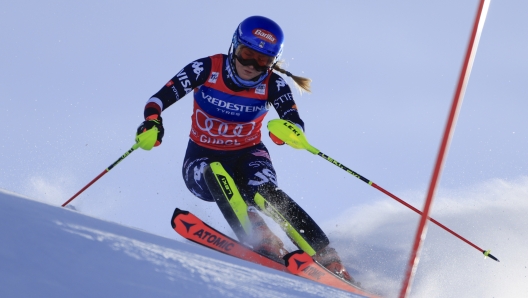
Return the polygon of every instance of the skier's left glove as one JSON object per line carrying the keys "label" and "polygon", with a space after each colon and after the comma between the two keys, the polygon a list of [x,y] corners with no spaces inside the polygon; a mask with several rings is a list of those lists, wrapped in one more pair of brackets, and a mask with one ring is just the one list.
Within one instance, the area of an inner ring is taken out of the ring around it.
{"label": "skier's left glove", "polygon": [[146,118],[146,120],[138,127],[136,135],[136,142],[138,143],[139,147],[145,150],[150,150],[154,147],[158,146],[162,143],[162,139],[164,135],[164,130],[161,116],[155,114]]}
{"label": "skier's left glove", "polygon": [[270,132],[269,131],[269,136],[270,138],[275,144],[279,145],[283,145],[286,143],[272,133]]}

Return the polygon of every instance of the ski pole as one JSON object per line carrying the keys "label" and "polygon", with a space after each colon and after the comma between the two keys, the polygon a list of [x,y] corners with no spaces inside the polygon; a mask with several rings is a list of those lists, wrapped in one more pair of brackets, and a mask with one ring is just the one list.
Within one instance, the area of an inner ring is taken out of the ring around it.
{"label": "ski pole", "polygon": [[89,187],[103,176],[129,155],[135,150],[140,147],[146,150],[150,150],[153,146],[156,140],[158,131],[157,127],[153,127],[153,128],[141,134],[136,137],[136,143],[124,154],[96,177],[79,191],[64,203],[60,206],[64,207],[68,204]]}
{"label": "ski pole", "polygon": [[[309,144],[303,131],[294,124],[288,121],[280,119],[275,119],[268,122],[268,130],[280,139],[295,149],[305,149],[313,154],[317,155],[328,161],[357,178],[375,188],[419,214],[422,215],[422,212],[393,194],[379,186],[372,181],[353,171]],[[498,262],[500,261],[490,253],[490,250],[484,250],[448,228],[429,216],[429,220],[466,243],[483,253],[485,257],[489,257]]]}

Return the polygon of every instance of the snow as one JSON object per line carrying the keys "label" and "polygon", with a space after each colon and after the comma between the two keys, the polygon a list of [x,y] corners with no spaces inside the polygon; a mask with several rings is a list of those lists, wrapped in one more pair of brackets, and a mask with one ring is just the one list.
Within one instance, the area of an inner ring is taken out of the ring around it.
{"label": "snow", "polygon": [[85,215],[69,209],[51,205],[25,198],[15,194],[0,190],[0,264],[0,297],[196,297],[354,297],[354,295],[281,272],[250,263],[204,248],[192,243],[177,241]]}
{"label": "snow", "polygon": [[[186,241],[173,231],[170,237],[164,237],[91,216],[54,204],[45,203],[0,190],[0,292],[0,297],[84,297],[125,295],[129,297],[353,297],[353,295],[284,273],[227,256]],[[528,293],[527,273],[528,259],[524,253],[527,246],[528,177],[522,177],[514,181],[496,179],[458,189],[440,190],[432,217],[483,249],[492,249],[492,254],[500,259],[500,263],[487,259],[477,250],[430,223],[410,297],[525,297]],[[404,267],[408,260],[413,232],[420,217],[391,199],[380,200],[343,210],[334,221],[323,222],[322,226],[339,252],[352,276],[366,288],[388,297],[397,297]],[[401,195],[417,207],[423,199],[423,192],[409,192]],[[169,214],[166,219],[166,230],[171,230]]]}

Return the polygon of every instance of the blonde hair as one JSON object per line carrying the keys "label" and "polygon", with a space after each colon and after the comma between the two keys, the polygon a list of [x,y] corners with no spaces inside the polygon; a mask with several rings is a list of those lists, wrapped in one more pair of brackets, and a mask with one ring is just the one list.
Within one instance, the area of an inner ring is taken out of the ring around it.
{"label": "blonde hair", "polygon": [[312,80],[308,78],[297,76],[282,68],[282,64],[284,63],[284,60],[280,60],[282,61],[278,61],[274,66],[273,64],[273,70],[275,70],[290,77],[291,77],[295,84],[301,94],[302,94],[304,90],[306,92],[311,93],[311,84]]}
{"label": "blonde hair", "polygon": [[[273,65],[272,69],[277,71],[290,77],[291,77],[302,96],[303,91],[310,93],[311,93],[311,79],[294,75],[292,74],[288,71],[282,68],[282,65],[286,62],[283,60],[279,60]],[[241,43],[234,51],[236,55],[240,50],[244,48],[249,48]]]}

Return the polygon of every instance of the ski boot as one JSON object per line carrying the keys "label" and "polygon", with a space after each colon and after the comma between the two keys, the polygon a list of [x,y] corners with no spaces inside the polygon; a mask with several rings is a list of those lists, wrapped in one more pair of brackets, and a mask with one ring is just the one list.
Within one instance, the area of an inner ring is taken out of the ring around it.
{"label": "ski boot", "polygon": [[333,273],[346,280],[352,283],[355,283],[354,279],[352,278],[343,265],[339,256],[334,248],[327,246],[316,253],[313,257],[314,260]]}
{"label": "ski boot", "polygon": [[282,261],[282,259],[288,252],[284,247],[284,245],[280,238],[273,233],[266,224],[263,218],[259,215],[257,210],[253,207],[248,207],[248,216],[250,221],[252,225],[252,242],[253,250],[259,253],[268,257]]}

